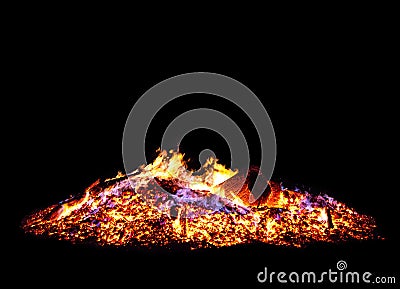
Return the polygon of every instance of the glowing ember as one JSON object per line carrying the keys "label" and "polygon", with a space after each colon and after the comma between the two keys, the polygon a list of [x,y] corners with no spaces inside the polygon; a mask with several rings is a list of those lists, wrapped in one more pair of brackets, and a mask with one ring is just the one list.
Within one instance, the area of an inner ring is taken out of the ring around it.
{"label": "glowing ember", "polygon": [[[101,245],[157,246],[168,247],[185,244],[191,248],[216,247],[258,242],[281,245],[301,247],[308,243],[317,241],[330,242],[346,241],[352,239],[369,239],[378,238],[375,221],[372,217],[360,214],[343,204],[326,195],[314,195],[296,190],[289,190],[274,182],[269,182],[268,189],[257,202],[250,204],[248,200],[251,195],[247,180],[238,194],[234,194],[236,184],[243,180],[238,171],[232,171],[217,163],[216,159],[209,159],[197,174],[187,170],[181,153],[162,151],[152,164],[140,168],[127,176],[119,174],[114,178],[92,184],[84,194],[71,198],[41,210],[27,217],[23,222],[22,227],[27,232],[39,235],[45,235],[76,242],[84,241]],[[161,189],[159,185],[166,189],[169,193]]]}

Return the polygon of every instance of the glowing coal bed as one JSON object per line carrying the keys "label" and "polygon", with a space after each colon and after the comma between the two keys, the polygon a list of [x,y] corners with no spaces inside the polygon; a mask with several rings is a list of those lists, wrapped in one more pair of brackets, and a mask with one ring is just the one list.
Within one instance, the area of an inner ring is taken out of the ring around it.
{"label": "glowing coal bed", "polygon": [[[79,243],[86,243],[103,246],[156,247],[169,248],[179,246],[191,249],[230,246],[239,244],[262,243],[287,246],[301,247],[314,242],[344,242],[350,240],[380,239],[374,218],[370,216],[364,215],[326,195],[313,195],[305,191],[284,188],[280,183],[265,180],[269,184],[267,190],[256,202],[250,203],[251,193],[248,178],[235,171],[226,168],[211,158],[201,167],[201,174],[187,170],[182,154],[162,151],[153,163],[139,168],[127,176],[119,173],[115,178],[95,182],[83,193],[38,211],[26,217],[22,223],[23,230],[28,233]],[[236,184],[245,182],[238,192],[234,189]]]}

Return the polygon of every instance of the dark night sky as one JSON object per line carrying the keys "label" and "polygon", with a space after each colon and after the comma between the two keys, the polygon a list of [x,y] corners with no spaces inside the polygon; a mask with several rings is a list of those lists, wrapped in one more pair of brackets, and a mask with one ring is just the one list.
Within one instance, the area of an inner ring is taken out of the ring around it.
{"label": "dark night sky", "polygon": [[[54,203],[83,190],[97,179],[110,177],[123,169],[121,150],[122,133],[126,119],[136,100],[148,89],[162,80],[185,72],[206,71],[223,74],[242,82],[260,98],[267,110],[274,126],[277,140],[277,159],[274,177],[311,187],[316,192],[323,191],[365,213],[375,216],[382,230],[390,240],[387,246],[381,244],[361,245],[353,250],[351,246],[320,248],[297,252],[291,250],[264,248],[249,248],[183,256],[151,256],[141,253],[125,253],[110,251],[88,251],[51,244],[50,248],[33,241],[34,245],[28,245],[21,233],[17,233],[17,246],[29,246],[16,258],[21,261],[16,267],[23,271],[25,264],[35,264],[32,258],[53,256],[57,260],[64,258],[75,264],[71,257],[85,263],[89,257],[98,262],[115,260],[129,264],[124,270],[133,274],[145,274],[143,269],[128,260],[138,259],[144,264],[150,259],[163,268],[162,276],[167,276],[179,266],[187,276],[190,267],[205,275],[210,273],[197,263],[212,262],[214,257],[223,259],[221,267],[211,266],[209,270],[221,270],[222,274],[239,274],[238,264],[247,264],[241,279],[253,278],[264,264],[274,264],[280,269],[284,259],[292,261],[299,257],[311,266],[335,264],[339,257],[347,258],[357,266],[371,267],[379,271],[378,263],[394,257],[390,252],[394,242],[397,215],[394,195],[398,190],[392,167],[395,155],[393,151],[397,119],[395,112],[391,56],[368,45],[369,39],[325,45],[306,47],[307,41],[302,45],[281,47],[267,54],[245,51],[241,54],[223,57],[192,54],[179,58],[164,56],[172,61],[159,61],[151,56],[144,57],[141,51],[136,53],[95,43],[64,41],[55,37],[51,44],[39,35],[29,38],[29,32],[25,41],[33,44],[28,51],[20,47],[16,74],[20,80],[15,92],[21,124],[14,132],[15,147],[19,150],[18,169],[24,172],[24,182],[32,187],[19,194],[15,222],[16,227],[23,216],[35,209]],[[227,109],[223,102],[198,95],[195,100],[182,99],[175,108],[163,111],[156,119],[161,120],[183,112],[185,105],[201,106],[203,101],[215,109]],[[202,134],[198,134],[187,140],[187,154],[193,154],[207,145]],[[228,111],[244,130],[251,132],[251,127],[238,115]],[[217,139],[222,144],[215,146],[222,160],[227,160],[223,142]],[[162,125],[155,123],[152,133],[155,141]],[[48,269],[50,263],[44,262],[38,265]],[[388,265],[379,269],[394,272]],[[63,274],[52,272],[56,279]],[[85,266],[79,265],[77,270],[84,270]],[[253,136],[249,136],[252,143],[256,141]]]}
{"label": "dark night sky", "polygon": [[[275,129],[277,144],[277,156],[274,176],[311,187],[318,191],[327,191],[373,213],[380,209],[375,206],[376,188],[384,188],[391,170],[387,164],[392,160],[391,151],[395,116],[391,113],[393,106],[387,86],[391,76],[376,65],[365,63],[360,55],[354,58],[339,55],[323,61],[317,56],[306,61],[287,59],[285,65],[267,66],[258,70],[240,66],[232,70],[224,66],[209,65],[208,71],[216,72],[235,78],[247,86],[261,99],[269,114]],[[30,195],[27,209],[43,205],[41,200],[58,201],[61,196],[81,191],[98,178],[110,177],[123,168],[121,148],[123,128],[128,115],[136,100],[148,89],[162,80],[180,73],[206,70],[205,64],[163,72],[144,68],[128,69],[129,65],[116,61],[111,63],[93,56],[88,59],[79,55],[53,61],[52,55],[45,54],[40,62],[29,63],[23,89],[29,97],[22,100],[23,117],[27,120],[25,129],[31,134],[20,133],[17,137],[21,138],[22,168],[26,169],[35,168],[28,176],[33,182],[42,176],[48,185],[42,188],[39,195]],[[249,140],[250,148],[254,148],[251,161],[256,163],[259,152],[258,139],[251,124],[224,102],[217,98],[203,95],[197,95],[182,98],[160,112],[152,123],[149,132],[148,155],[152,153],[158,145],[166,123],[189,108],[206,106],[222,111],[239,124]],[[214,135],[198,133],[185,138],[185,153],[195,156],[201,149],[214,146],[219,158],[227,163],[229,159],[224,141]],[[221,145],[212,145],[206,140],[212,138]]]}

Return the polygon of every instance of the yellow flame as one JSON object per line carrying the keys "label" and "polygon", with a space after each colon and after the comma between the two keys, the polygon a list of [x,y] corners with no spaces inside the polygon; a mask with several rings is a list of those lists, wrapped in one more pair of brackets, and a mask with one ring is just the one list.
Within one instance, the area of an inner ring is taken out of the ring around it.
{"label": "yellow flame", "polygon": [[157,158],[150,164],[144,167],[144,171],[149,173],[152,176],[161,179],[176,179],[181,183],[186,185],[187,188],[200,191],[208,191],[214,194],[224,196],[224,190],[217,185],[219,185],[238,173],[238,170],[232,170],[219,163],[217,159],[211,157],[207,160],[199,171],[202,174],[195,174],[196,171],[188,169],[182,153],[171,151],[169,154],[165,151],[161,151]]}
{"label": "yellow flame", "polygon": [[[82,197],[72,199],[60,205],[54,205],[30,215],[23,223],[24,230],[38,235],[44,234],[57,236],[61,239],[80,241],[90,238],[102,245],[111,244],[116,245],[167,246],[174,243],[190,243],[193,248],[228,246],[249,243],[254,241],[275,244],[300,247],[311,240],[331,242],[352,238],[359,239],[372,239],[376,237],[375,231],[376,225],[375,220],[370,216],[359,214],[341,202],[329,201],[329,208],[316,202],[306,194],[282,188],[279,184],[269,181],[270,192],[259,203],[245,205],[241,197],[223,189],[222,185],[239,172],[218,164],[217,159],[209,158],[198,172],[188,169],[182,153],[161,151],[152,164],[140,167],[135,174],[129,174],[125,179],[122,173],[108,180],[116,180],[116,184],[102,187],[98,180],[88,188]],[[171,216],[146,202],[138,190],[157,190],[148,185],[156,178],[170,181],[184,188],[188,188],[194,191],[205,191],[209,194],[215,194],[230,201],[229,205],[239,205],[245,208],[245,212],[221,210],[217,209],[209,214],[200,214],[190,218],[181,217],[181,213],[191,208],[188,202],[177,209],[177,216]],[[246,185],[244,194],[247,199],[251,193]],[[136,183],[132,189],[131,183]],[[332,224],[327,226],[328,220]]]}

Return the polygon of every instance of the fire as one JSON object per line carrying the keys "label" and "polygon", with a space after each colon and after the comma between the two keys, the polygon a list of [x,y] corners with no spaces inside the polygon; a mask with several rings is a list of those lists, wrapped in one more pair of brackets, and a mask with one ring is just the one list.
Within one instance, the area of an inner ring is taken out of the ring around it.
{"label": "fire", "polygon": [[[239,171],[227,169],[212,158],[208,159],[198,172],[188,170],[182,153],[161,151],[153,163],[141,167],[126,176],[120,173],[115,177],[102,182],[96,181],[84,193],[38,211],[23,219],[22,227],[27,233],[49,236],[74,242],[86,242],[102,245],[160,247],[187,246],[193,249],[199,248],[228,246],[258,242],[280,245],[301,247],[312,242],[335,242],[356,239],[362,240],[380,238],[376,231],[376,223],[372,217],[358,213],[354,210],[326,195],[313,195],[304,191],[287,189],[275,182],[266,180],[269,185],[265,193],[254,203],[248,201],[252,198],[248,176],[242,176]],[[245,184],[238,188],[238,184]]]}

